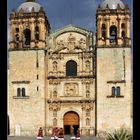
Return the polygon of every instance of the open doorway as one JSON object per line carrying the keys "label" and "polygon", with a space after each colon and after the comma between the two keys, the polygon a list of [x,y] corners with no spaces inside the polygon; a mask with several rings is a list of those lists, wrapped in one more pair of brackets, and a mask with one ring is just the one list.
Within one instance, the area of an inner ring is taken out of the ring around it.
{"label": "open doorway", "polygon": [[79,116],[76,112],[72,111],[65,113],[64,118],[64,134],[72,134],[72,132],[75,136],[79,127]]}

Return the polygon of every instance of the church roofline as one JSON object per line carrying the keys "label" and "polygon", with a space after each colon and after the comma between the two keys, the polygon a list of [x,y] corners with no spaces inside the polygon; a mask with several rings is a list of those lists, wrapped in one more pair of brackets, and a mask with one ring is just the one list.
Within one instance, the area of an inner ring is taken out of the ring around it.
{"label": "church roofline", "polygon": [[[81,30],[81,31],[83,30],[84,31],[88,33],[93,33],[94,34],[94,32],[90,30],[88,30],[84,28],[71,24],[65,26],[66,26],[55,30],[55,31],[51,32],[51,34],[54,34],[58,32],[59,33],[60,32],[61,35],[61,31],[64,31],[65,32],[64,30],[66,29],[71,28],[73,27],[79,29],[79,31]],[[65,31],[70,31],[70,30],[72,31],[71,29]],[[74,31],[74,30],[73,30]],[[77,31],[78,31],[78,30]]]}
{"label": "church roofline", "polygon": [[56,38],[60,35],[68,32],[76,32],[84,35],[85,36],[89,35],[90,36],[95,36],[95,33],[92,31],[82,28],[81,27],[70,24],[62,28],[60,28],[58,29],[53,32],[50,32],[50,36],[47,38],[54,37],[52,38]]}

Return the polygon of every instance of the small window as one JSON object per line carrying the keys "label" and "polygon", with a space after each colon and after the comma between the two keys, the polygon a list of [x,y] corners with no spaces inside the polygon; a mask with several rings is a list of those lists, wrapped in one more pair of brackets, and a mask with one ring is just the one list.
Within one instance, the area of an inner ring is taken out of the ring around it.
{"label": "small window", "polygon": [[116,96],[120,96],[120,87],[117,87],[116,90]]}
{"label": "small window", "polygon": [[37,91],[39,91],[39,87],[37,85]]}
{"label": "small window", "polygon": [[22,95],[24,98],[25,94],[25,88],[22,88]]}
{"label": "small window", "polygon": [[38,68],[39,67],[39,63],[37,61],[36,63],[36,67]]}
{"label": "small window", "polygon": [[37,81],[39,79],[39,75],[37,73]]}
{"label": "small window", "polygon": [[115,87],[112,87],[112,96],[115,96]]}
{"label": "small window", "polygon": [[114,88],[116,87],[112,87],[112,96],[120,96],[120,87]]}
{"label": "small window", "polygon": [[21,92],[20,88],[17,88],[17,95],[18,97],[21,96]]}

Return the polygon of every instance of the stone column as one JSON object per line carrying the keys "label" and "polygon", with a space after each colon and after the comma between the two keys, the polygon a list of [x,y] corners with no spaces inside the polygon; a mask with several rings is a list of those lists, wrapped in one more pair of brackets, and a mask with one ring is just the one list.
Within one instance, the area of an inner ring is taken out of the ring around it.
{"label": "stone column", "polygon": [[126,37],[130,38],[130,17],[128,17],[124,20],[126,20]]}
{"label": "stone column", "polygon": [[117,22],[118,21],[117,36],[118,41],[118,45],[122,45],[123,43],[123,41],[121,37],[121,20],[118,16]]}
{"label": "stone column", "polygon": [[110,24],[109,26],[110,19],[108,17],[106,20],[106,45],[109,45],[110,32]]}
{"label": "stone column", "polygon": [[126,25],[125,31],[126,33],[126,45],[130,45],[130,39],[129,41],[130,37],[130,17],[126,17],[125,19],[126,23],[125,21]]}
{"label": "stone column", "polygon": [[32,22],[30,27],[31,31],[31,48],[35,47],[35,24],[36,23]]}
{"label": "stone column", "polygon": [[101,36],[102,38],[101,31],[101,18],[98,18],[97,21],[97,43],[98,45],[102,45]]}

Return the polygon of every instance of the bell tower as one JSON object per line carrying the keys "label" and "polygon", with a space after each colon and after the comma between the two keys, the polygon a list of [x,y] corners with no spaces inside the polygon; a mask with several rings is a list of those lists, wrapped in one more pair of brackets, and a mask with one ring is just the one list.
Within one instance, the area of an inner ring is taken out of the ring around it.
{"label": "bell tower", "polygon": [[97,36],[97,45],[100,46],[119,46],[130,47],[130,9],[129,11],[128,5],[124,5],[120,0],[115,0],[109,1],[111,0],[106,0],[101,4],[99,5],[97,10],[96,17]]}
{"label": "bell tower", "polygon": [[21,4],[16,11],[14,9],[10,15],[10,49],[20,49],[40,48],[45,48],[46,44],[46,36],[48,36],[50,30],[50,26],[49,21],[48,21],[44,11],[40,4],[36,3],[35,0],[27,0],[27,1]]}
{"label": "bell tower", "polygon": [[[46,127],[45,117],[46,115],[45,104],[46,92],[45,88],[46,84],[45,79],[46,81],[46,48],[47,46],[46,37],[49,36],[50,29],[50,25],[44,10],[42,6],[34,0],[28,0],[20,5],[17,9],[12,11],[10,15],[10,39],[9,46],[10,44],[9,51],[9,81],[8,85],[9,91],[8,97],[9,95],[9,109],[10,135],[23,136],[28,135],[27,132],[31,134],[36,135],[36,131],[38,128],[38,126]],[[38,116],[35,114],[40,114],[39,119],[42,121],[38,121]],[[30,131],[27,127],[31,127],[34,128]],[[26,111],[26,107],[30,107],[27,109]],[[17,116],[16,120],[14,116]],[[18,109],[16,109],[17,107],[18,105]]]}
{"label": "bell tower", "polygon": [[96,113],[96,134],[104,131],[108,131],[120,128],[120,127],[124,126],[129,129],[132,128],[131,124],[131,116],[132,94],[131,71],[131,61],[130,26],[130,11],[127,5],[124,5],[121,0],[104,0],[98,7],[96,17],[97,36],[96,55]]}

